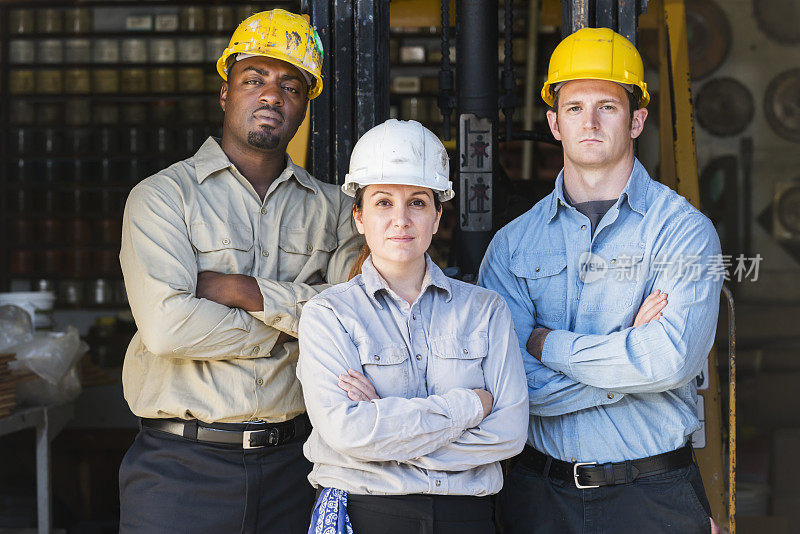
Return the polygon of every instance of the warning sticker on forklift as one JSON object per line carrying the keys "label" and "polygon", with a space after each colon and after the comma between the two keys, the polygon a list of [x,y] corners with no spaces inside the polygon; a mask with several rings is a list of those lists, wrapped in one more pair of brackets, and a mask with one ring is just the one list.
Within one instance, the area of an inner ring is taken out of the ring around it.
{"label": "warning sticker on forklift", "polygon": [[488,231],[492,229],[494,192],[493,183],[493,133],[492,124],[487,118],[479,118],[472,114],[461,114],[459,125],[459,180],[460,218],[459,225],[462,231]]}
{"label": "warning sticker on forklift", "polygon": [[492,220],[492,173],[481,173],[463,172],[460,176],[460,193],[461,215],[460,226],[463,231],[484,231],[491,230]]}
{"label": "warning sticker on forklift", "polygon": [[705,411],[705,401],[704,396],[698,395],[697,402],[697,415],[700,421],[700,428],[692,434],[692,444],[695,449],[700,449],[706,447],[706,434]]}
{"label": "warning sticker on forklift", "polygon": [[488,118],[479,118],[472,114],[463,114],[460,116],[459,129],[459,170],[463,172],[492,172],[493,168],[492,158],[493,154],[492,144],[493,140],[492,123]]}

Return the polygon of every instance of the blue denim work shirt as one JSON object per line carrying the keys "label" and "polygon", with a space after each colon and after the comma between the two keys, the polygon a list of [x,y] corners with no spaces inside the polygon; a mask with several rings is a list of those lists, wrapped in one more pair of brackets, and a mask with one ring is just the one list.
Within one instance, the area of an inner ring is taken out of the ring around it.
{"label": "blue denim work shirt", "polygon": [[[711,221],[673,190],[651,179],[638,160],[620,197],[599,222],[593,237],[590,232],[590,220],[565,201],[563,190],[563,169],[557,178],[554,191],[495,235],[481,265],[479,284],[500,293],[509,305],[523,356],[529,392],[530,423],[528,441],[535,448],[561,460],[607,462],[641,458],[677,449],[698,429],[696,378],[701,370],[714,341],[724,271],[718,235]],[[661,319],[635,328],[632,324],[644,299],[657,288],[669,296]],[[526,352],[526,341],[535,327],[551,328],[544,344],[541,362]]]}

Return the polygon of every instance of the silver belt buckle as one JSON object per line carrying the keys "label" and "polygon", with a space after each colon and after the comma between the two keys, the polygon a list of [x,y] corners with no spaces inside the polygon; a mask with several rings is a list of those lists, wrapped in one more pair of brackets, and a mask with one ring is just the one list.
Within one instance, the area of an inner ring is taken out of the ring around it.
{"label": "silver belt buckle", "polygon": [[580,485],[579,479],[578,468],[584,466],[588,466],[597,465],[597,462],[576,462],[573,466],[573,472],[574,482],[577,489],[591,489],[601,487],[598,485]]}
{"label": "silver belt buckle", "polygon": [[252,446],[250,438],[253,433],[258,431],[248,430],[243,432],[243,442],[242,444],[244,449],[250,449],[261,448],[261,446]]}
{"label": "silver belt buckle", "polygon": [[251,449],[262,448],[268,446],[273,446],[278,445],[279,439],[279,432],[277,428],[272,428],[267,435],[267,442],[263,445],[251,445],[251,434],[258,432],[266,432],[266,430],[251,430],[243,431],[243,442],[242,444],[244,449]]}

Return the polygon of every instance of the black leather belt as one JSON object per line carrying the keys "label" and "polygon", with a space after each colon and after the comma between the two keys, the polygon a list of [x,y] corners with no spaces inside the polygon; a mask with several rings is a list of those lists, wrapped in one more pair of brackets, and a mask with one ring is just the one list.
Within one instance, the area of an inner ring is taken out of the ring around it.
{"label": "black leather belt", "polygon": [[245,449],[251,449],[283,445],[292,441],[303,440],[309,435],[311,428],[310,422],[306,414],[302,414],[293,419],[279,423],[254,422],[242,423],[219,423],[209,424],[194,420],[168,419],[140,419],[141,425],[161,431],[166,432],[192,440],[220,444],[237,445]]}
{"label": "black leather belt", "polygon": [[535,449],[526,444],[518,459],[520,463],[542,475],[572,483],[579,489],[584,489],[628,483],[640,478],[661,474],[691,465],[694,459],[691,443],[687,443],[684,447],[670,452],[639,459],[613,463],[579,462],[572,463],[558,460]]}

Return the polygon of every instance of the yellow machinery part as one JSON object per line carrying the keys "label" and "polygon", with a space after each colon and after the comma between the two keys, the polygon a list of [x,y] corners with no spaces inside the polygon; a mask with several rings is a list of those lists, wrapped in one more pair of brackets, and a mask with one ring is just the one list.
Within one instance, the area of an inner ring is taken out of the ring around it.
{"label": "yellow machinery part", "polygon": [[[660,181],[671,187],[699,209],[699,186],[690,77],[685,8],[684,0],[652,0],[647,9],[658,18],[660,67],[659,72],[659,93]],[[709,355],[709,388],[698,393],[704,398],[706,447],[695,450],[714,519],[719,526],[727,523],[730,534],[735,533],[735,342],[733,323],[733,302],[730,292],[724,287],[723,292],[727,298],[730,324],[728,364],[729,370],[729,401],[728,470],[724,469],[725,445],[723,441],[722,415],[717,350],[713,347]],[[728,491],[726,500],[726,482]]]}
{"label": "yellow machinery part", "polygon": [[[288,143],[287,152],[294,163],[301,167],[306,168],[308,154],[310,143],[310,129],[311,113],[307,110],[305,117],[292,140]],[[319,178],[324,179],[324,177]]]}

